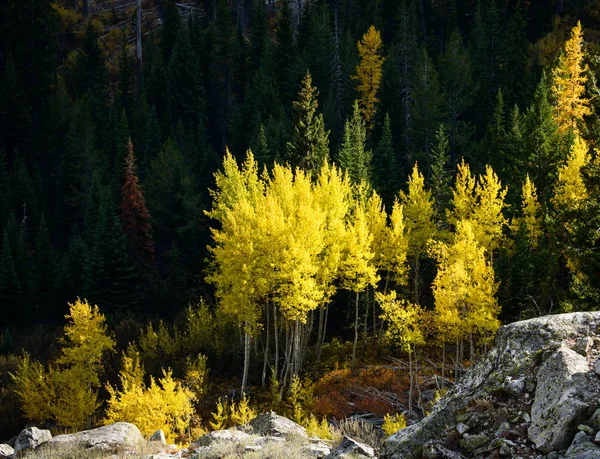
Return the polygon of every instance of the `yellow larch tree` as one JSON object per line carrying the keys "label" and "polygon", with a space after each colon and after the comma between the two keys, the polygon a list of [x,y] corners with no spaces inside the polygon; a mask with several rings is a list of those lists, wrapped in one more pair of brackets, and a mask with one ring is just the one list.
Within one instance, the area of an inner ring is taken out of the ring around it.
{"label": "yellow larch tree", "polygon": [[399,196],[399,200],[403,208],[403,221],[408,233],[408,250],[407,254],[411,269],[413,284],[413,302],[419,305],[421,292],[421,259],[429,253],[427,249],[429,241],[435,236],[436,228],[434,221],[435,211],[431,192],[425,188],[424,177],[419,171],[417,163],[415,163],[413,170],[408,180],[408,194],[401,191]]}
{"label": "yellow larch tree", "polygon": [[[521,200],[522,198],[521,217],[527,231],[530,243],[533,248],[536,248],[542,234],[541,206],[538,200],[536,187],[530,179],[528,174],[522,186]],[[518,229],[518,224],[515,229]]]}
{"label": "yellow larch tree", "polygon": [[360,57],[360,62],[356,69],[356,74],[353,78],[358,81],[358,91],[360,94],[359,104],[368,128],[372,125],[372,120],[376,110],[376,105],[378,101],[377,95],[381,82],[384,59],[381,54],[382,41],[380,32],[372,25],[357,44]]}
{"label": "yellow larch tree", "polygon": [[353,209],[353,213],[347,225],[346,232],[346,246],[344,256],[341,265],[342,287],[354,292],[355,294],[355,333],[353,346],[352,363],[353,369],[356,361],[356,347],[358,339],[359,299],[360,293],[370,286],[374,288],[379,280],[376,268],[373,261],[375,254],[372,249],[373,235],[370,231],[369,224],[366,217],[365,209],[357,202]]}
{"label": "yellow larch tree", "polygon": [[565,133],[570,129],[577,131],[585,115],[591,115],[590,100],[585,97],[588,67],[584,62],[584,55],[582,47],[583,41],[583,34],[580,21],[571,31],[571,36],[565,44],[564,50],[559,59],[559,63],[553,72],[553,84],[552,88],[555,99],[555,107],[554,120],[560,132]]}
{"label": "yellow larch tree", "polygon": [[560,211],[569,209],[574,210],[578,209],[587,199],[587,193],[581,172],[582,167],[589,163],[590,159],[587,143],[580,137],[576,136],[570,152],[564,165],[559,168],[558,179],[553,200],[554,206]]}
{"label": "yellow larch tree", "polygon": [[457,172],[455,185],[452,194],[452,201],[451,199],[452,208],[446,210],[448,222],[455,226],[459,221],[473,218],[473,215],[475,211],[476,203],[475,193],[476,183],[475,177],[471,173],[469,164],[465,163],[464,158],[462,158],[461,163],[457,165]]}
{"label": "yellow larch tree", "polygon": [[502,212],[506,206],[504,201],[507,193],[507,189],[503,188],[499,179],[491,167],[487,164],[485,174],[479,177],[475,193],[477,203],[472,217],[473,225],[478,243],[482,246],[489,258],[493,261],[493,254],[499,247],[503,238],[503,230],[507,222]]}
{"label": "yellow larch tree", "polygon": [[457,362],[461,360],[464,340],[468,339],[470,343],[470,358],[474,359],[474,337],[479,336],[485,340],[490,338],[499,326],[498,315],[500,310],[496,298],[497,287],[492,266],[487,262],[484,249],[478,242],[470,220],[461,220],[456,225],[456,234],[452,244],[439,243],[431,249],[438,262],[438,271],[432,287],[435,301],[435,315],[439,340],[443,343],[457,341]]}

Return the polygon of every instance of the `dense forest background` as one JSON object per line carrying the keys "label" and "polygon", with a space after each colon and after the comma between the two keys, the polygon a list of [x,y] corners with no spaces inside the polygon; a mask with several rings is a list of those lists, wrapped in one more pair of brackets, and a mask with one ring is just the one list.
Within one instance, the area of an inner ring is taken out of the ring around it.
{"label": "dense forest background", "polygon": [[[168,349],[165,343],[191,331],[188,324],[216,312],[215,285],[206,280],[214,268],[211,228],[220,226],[212,209],[216,175],[228,150],[241,164],[250,148],[261,170],[278,162],[305,166],[296,155],[303,100],[313,113],[322,115],[321,132],[329,132],[324,156],[344,166],[352,142],[361,142],[362,178],[379,193],[389,214],[399,191],[410,193],[408,179],[415,162],[435,196],[436,228],[450,230],[454,224],[445,217],[458,164],[464,159],[474,174],[484,174],[489,164],[505,188],[503,239],[489,256],[495,272],[501,320],[508,321],[545,313],[596,308],[600,295],[598,232],[600,169],[591,159],[581,170],[580,188],[572,196],[585,196],[586,206],[565,207],[555,191],[570,152],[582,138],[591,153],[599,143],[600,127],[596,113],[600,98],[596,77],[600,64],[600,2],[596,0],[521,1],[517,0],[253,0],[141,1],[142,60],[136,54],[136,4],[128,1],[0,0],[0,354],[18,354],[22,348],[43,362],[57,358],[56,337],[72,302],[83,297],[105,314],[120,351],[135,340],[146,354],[145,367],[152,374],[168,363],[176,368],[179,349]],[[583,29],[582,96],[586,109],[567,132],[557,119],[556,71],[570,51],[564,47],[579,19]],[[353,101],[361,98],[359,41],[366,39],[371,25],[380,33],[383,64],[374,105],[363,128]],[[213,376],[235,377],[249,343],[234,328],[223,326],[220,339],[199,338],[189,349],[206,353]],[[355,333],[354,295],[342,285],[332,299],[326,336],[339,338],[337,353]],[[425,251],[417,256],[420,273],[398,289],[427,309],[434,308],[435,257]],[[526,225],[508,225],[522,214],[522,186],[528,176],[535,185],[539,202],[540,242],[533,244]],[[365,325],[364,335],[381,336],[372,294],[360,302],[361,318],[373,307],[373,322]],[[261,358],[249,373],[252,384],[266,380]],[[253,339],[254,353],[258,356],[262,333]],[[118,362],[105,370],[114,381]],[[7,369],[3,386],[10,385]]]}

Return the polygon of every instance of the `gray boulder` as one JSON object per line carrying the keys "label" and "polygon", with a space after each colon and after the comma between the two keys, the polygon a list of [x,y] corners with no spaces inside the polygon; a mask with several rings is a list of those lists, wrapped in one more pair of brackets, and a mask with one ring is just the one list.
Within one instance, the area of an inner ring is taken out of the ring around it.
{"label": "gray boulder", "polygon": [[52,436],[49,430],[39,429],[35,427],[30,427],[22,430],[17,438],[14,449],[15,456],[19,453],[31,449],[36,449],[40,445],[52,439]]}
{"label": "gray boulder", "polygon": [[365,444],[359,442],[349,437],[344,436],[341,443],[328,455],[324,459],[343,459],[351,457],[360,457],[373,458],[376,456],[373,448]]}
{"label": "gray boulder", "polygon": [[149,442],[157,443],[163,446],[166,446],[167,442],[164,433],[161,429],[160,429],[155,432],[152,435],[149,439]]}
{"label": "gray boulder", "polygon": [[600,447],[590,442],[592,438],[583,432],[578,432],[575,436],[571,445],[565,454],[564,459],[600,459]]}
{"label": "gray boulder", "polygon": [[257,438],[239,430],[229,429],[231,430],[219,430],[210,432],[200,437],[197,441],[192,444],[192,446],[198,446],[203,447],[212,445],[213,443],[222,442],[240,443],[252,440],[257,440]]}
{"label": "gray boulder", "polygon": [[507,381],[525,377],[525,390],[535,389],[535,373],[541,361],[548,355],[559,349],[564,342],[576,342],[582,337],[593,335],[600,325],[600,312],[580,312],[576,313],[547,316],[518,322],[501,327],[497,332],[494,347],[484,359],[462,377],[451,391],[434,406],[430,414],[418,423],[401,430],[384,441],[381,458],[398,459],[420,459],[423,445],[439,436],[441,432],[456,425],[457,415],[465,410],[471,402],[479,398],[486,398],[491,393],[499,391],[510,392],[506,386]]}
{"label": "gray boulder", "polygon": [[586,358],[563,345],[542,364],[537,374],[537,385],[534,401],[531,412],[531,424],[528,430],[529,437],[540,451],[547,453],[551,451],[564,449],[568,447],[577,430],[578,425],[588,419],[593,412],[593,396],[588,394],[586,374],[590,369]]}
{"label": "gray boulder", "polygon": [[293,436],[307,438],[308,436],[305,428],[294,422],[271,411],[267,413],[261,414],[248,423],[253,429],[254,433],[263,436],[294,437]]}
{"label": "gray boulder", "polygon": [[89,430],[79,432],[73,434],[59,435],[46,442],[45,447],[50,447],[63,444],[79,444],[88,449],[98,450],[112,452],[134,452],[145,443],[145,441],[138,427],[133,424],[124,422],[116,423]]}
{"label": "gray boulder", "polygon": [[8,458],[12,458],[14,453],[14,448],[7,444],[0,444],[0,458],[3,459]]}

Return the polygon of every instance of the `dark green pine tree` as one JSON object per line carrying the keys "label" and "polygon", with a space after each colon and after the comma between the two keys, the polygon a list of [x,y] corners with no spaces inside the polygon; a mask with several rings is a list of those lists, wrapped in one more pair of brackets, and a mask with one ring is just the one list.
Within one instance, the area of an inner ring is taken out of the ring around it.
{"label": "dark green pine tree", "polygon": [[51,94],[56,83],[57,55],[59,44],[58,36],[60,27],[58,15],[51,0],[33,0],[29,2],[11,1],[2,1],[6,6],[6,10],[0,6],[4,11],[6,20],[2,19],[2,37],[1,41],[5,47],[3,57],[12,56],[16,63],[17,68],[23,78],[24,85],[29,93],[29,100],[32,106],[32,123],[37,128],[45,100]]}
{"label": "dark green pine tree", "polygon": [[353,185],[359,185],[363,183],[371,185],[371,171],[372,151],[366,149],[366,126],[357,103],[355,101],[351,118],[346,121],[342,144],[337,156],[337,164],[344,170],[348,172],[351,181]]}
{"label": "dark green pine tree", "polygon": [[453,163],[457,162],[457,144],[459,144],[460,131],[459,133],[461,117],[472,103],[473,98],[476,88],[472,78],[472,70],[471,61],[468,50],[463,48],[461,36],[457,29],[451,35],[444,54],[440,59],[440,69],[441,81],[445,94],[445,105],[444,110],[448,118],[448,122],[450,146],[450,152]]}
{"label": "dark green pine tree", "polygon": [[558,167],[565,158],[568,150],[557,134],[557,128],[553,120],[553,108],[550,99],[548,78],[544,76],[540,82],[534,94],[532,103],[525,112],[522,123],[522,149],[521,156],[514,159],[520,162],[515,167],[521,171],[521,183],[527,173],[536,185],[540,201],[544,202],[550,197],[553,185],[556,181],[558,174]]}
{"label": "dark green pine tree", "polygon": [[409,134],[414,152],[414,158],[426,169],[431,163],[431,147],[434,140],[436,131],[444,119],[444,99],[440,85],[438,75],[432,60],[427,54],[427,50],[423,47],[420,52],[413,78],[411,97],[411,116],[409,120]]}
{"label": "dark green pine tree", "polygon": [[20,317],[20,305],[24,296],[23,291],[15,265],[8,229],[5,229],[2,241],[2,250],[0,260],[0,307],[2,311],[1,318],[3,328],[14,323]]}
{"label": "dark green pine tree", "polygon": [[333,71],[332,64],[334,62],[335,44],[332,28],[331,19],[326,1],[322,0],[321,2],[312,4],[310,10],[307,41],[304,50],[304,59],[308,68],[313,78],[314,84],[319,88],[321,96],[321,100],[326,100],[329,96],[331,90],[332,76]]}
{"label": "dark green pine tree", "polygon": [[188,293],[189,289],[188,272],[185,268],[183,262],[184,257],[174,241],[167,253],[167,276],[165,281],[164,302],[164,306],[165,312],[170,311],[180,311],[188,302]]}
{"label": "dark green pine tree", "polygon": [[264,1],[260,0],[253,0],[251,33],[250,46],[250,67],[253,73],[257,71],[261,63],[263,54],[266,46],[270,45],[271,41],[268,35],[269,29],[266,6]]}
{"label": "dark green pine tree", "polygon": [[180,30],[184,25],[180,15],[179,10],[176,4],[176,0],[165,0],[165,6],[163,20],[163,24],[161,28],[161,50],[164,61],[164,67],[166,68],[169,63],[171,57],[171,53],[177,40]]}
{"label": "dark green pine tree", "polygon": [[24,159],[18,156],[15,161],[14,168],[11,175],[10,188],[12,196],[10,200],[13,202],[14,206],[11,210],[16,215],[20,215],[29,229],[32,222],[36,225],[39,220],[39,199],[36,190],[36,184],[29,171]]}
{"label": "dark green pine tree", "polygon": [[318,90],[312,86],[312,76],[308,72],[302,81],[297,100],[293,102],[294,116],[294,131],[292,142],[288,144],[288,156],[291,164],[309,171],[313,178],[317,176],[325,162],[329,160],[329,131],[325,131],[323,115],[317,113],[318,103]]}
{"label": "dark green pine tree", "polygon": [[400,188],[401,179],[404,175],[400,169],[394,148],[390,116],[386,114],[381,138],[374,152],[373,159],[373,185],[381,197],[387,209],[391,209],[395,198]]}
{"label": "dark green pine tree", "polygon": [[169,110],[167,66],[164,62],[163,55],[157,39],[152,33],[145,42],[143,75],[144,79],[144,93],[147,99],[149,106],[155,107],[157,112],[161,114],[161,127],[163,131],[170,128],[171,119],[168,115]]}
{"label": "dark green pine tree", "polygon": [[[85,32],[81,45],[77,52],[75,63],[74,73],[71,78],[73,82],[73,95],[82,95],[89,93],[93,100],[93,104],[95,109],[106,106],[108,95],[108,76],[104,54],[98,42],[98,37],[90,21],[87,26]],[[101,119],[105,115],[102,113],[94,113],[96,120]]]}
{"label": "dark green pine tree", "polygon": [[175,241],[178,246],[186,248],[184,258],[186,262],[185,266],[191,268],[198,260],[203,249],[198,228],[204,223],[203,207],[200,195],[197,190],[196,180],[187,162],[174,141],[169,138],[157,156],[152,161],[144,185],[148,207],[153,220],[154,239],[157,255],[160,259],[167,252]]}
{"label": "dark green pine tree", "polygon": [[449,205],[451,194],[450,184],[452,179],[452,168],[450,163],[449,148],[449,142],[445,127],[442,123],[436,133],[436,141],[431,150],[431,159],[429,183],[431,192],[434,199],[437,215],[438,225],[444,220],[445,214],[445,210]]}
{"label": "dark green pine tree", "polygon": [[504,152],[506,145],[506,126],[505,107],[502,89],[498,89],[493,113],[487,127],[485,136],[482,145],[482,149],[478,158],[481,170],[487,164],[491,165],[496,172],[500,174],[503,179],[507,176],[504,173],[507,168],[504,162],[505,157]]}
{"label": "dark green pine tree", "polygon": [[15,214],[11,214],[5,226],[5,235],[8,239],[7,245],[12,249],[12,261],[16,273],[21,294],[18,304],[15,305],[17,318],[27,320],[31,317],[27,315],[30,311],[34,301],[33,290],[31,287],[33,277],[32,274],[32,262],[27,238],[28,228],[29,224],[25,214],[20,213],[19,221],[18,223]]}
{"label": "dark green pine tree", "polygon": [[279,84],[280,99],[286,110],[290,107],[295,95],[297,84],[300,78],[298,70],[298,53],[295,40],[292,18],[292,11],[289,0],[282,0],[277,25],[275,38],[276,40],[274,60],[274,67],[277,71]]}
{"label": "dark green pine tree", "polygon": [[253,144],[252,150],[255,158],[259,164],[259,167],[262,171],[263,166],[270,167],[273,162],[273,158],[269,146],[268,141],[265,130],[264,125],[261,124],[257,135],[255,140]]}
{"label": "dark green pine tree", "polygon": [[189,33],[185,25],[180,30],[171,55],[167,72],[168,78],[168,90],[171,112],[175,123],[181,121],[187,131],[193,132],[198,126],[204,107],[204,95],[200,77],[200,73],[198,60],[192,48],[189,38]]}
{"label": "dark green pine tree", "polygon": [[85,289],[87,299],[108,313],[122,314],[127,311],[135,311],[139,301],[139,292],[134,263],[128,255],[126,239],[123,235],[118,217],[110,209],[110,200],[105,199],[101,204],[91,250],[85,268]]}
{"label": "dark green pine tree", "polygon": [[527,22],[524,17],[522,2],[519,0],[516,8],[508,23],[505,31],[502,49],[502,64],[501,79],[505,94],[506,102],[508,107],[518,105],[522,110],[528,105],[531,97],[532,87],[532,81],[529,62],[529,51],[530,45],[527,35]]}
{"label": "dark green pine tree", "polygon": [[7,220],[10,212],[13,206],[11,197],[10,196],[10,184],[8,171],[7,171],[4,157],[4,153],[0,149],[0,196],[4,197],[0,201],[0,232],[2,232],[4,228],[4,224]]}
{"label": "dark green pine tree", "polygon": [[123,32],[123,38],[118,58],[118,79],[117,106],[120,106],[129,116],[133,115],[135,100],[135,71],[134,73],[135,63],[131,51],[128,47],[127,35]]}
{"label": "dark green pine tree", "polygon": [[34,276],[36,305],[38,309],[38,314],[47,320],[53,321],[60,321],[62,317],[57,309],[57,304],[59,300],[57,296],[58,291],[57,260],[48,228],[46,222],[45,217],[42,215],[36,238]]}
{"label": "dark green pine tree", "polygon": [[26,157],[31,153],[32,125],[30,106],[26,90],[18,74],[16,65],[12,57],[9,57],[5,65],[1,80],[0,91],[0,149],[5,151],[8,169],[12,169],[15,156],[20,155]]}
{"label": "dark green pine tree", "polygon": [[[64,297],[68,302],[72,302],[86,293],[86,266],[90,256],[90,249],[85,239],[81,234],[78,226],[74,224],[69,240],[63,263],[64,267],[64,282],[63,293]],[[63,305],[63,312],[66,313],[66,309]]]}

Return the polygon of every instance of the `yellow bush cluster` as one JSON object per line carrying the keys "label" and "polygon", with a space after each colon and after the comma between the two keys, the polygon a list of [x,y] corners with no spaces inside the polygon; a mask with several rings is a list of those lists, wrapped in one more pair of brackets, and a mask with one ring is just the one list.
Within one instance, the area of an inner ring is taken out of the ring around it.
{"label": "yellow bush cluster", "polygon": [[216,407],[216,411],[212,413],[213,419],[210,424],[213,430],[221,430],[229,427],[248,424],[251,420],[255,418],[257,414],[255,410],[250,407],[249,400],[244,393],[237,405],[235,401],[230,402],[226,399],[219,398]]}
{"label": "yellow bush cluster", "polygon": [[406,428],[406,420],[404,414],[399,414],[397,413],[392,416],[391,417],[389,413],[384,416],[384,423],[382,428],[387,438],[388,437],[394,434],[400,430]]}
{"label": "yellow bush cluster", "polygon": [[139,355],[136,351],[132,356],[123,355],[123,366],[120,373],[121,390],[117,390],[107,383],[107,389],[111,398],[107,401],[106,424],[121,421],[130,422],[136,425],[144,435],[148,436],[158,429],[162,429],[168,441],[172,442],[176,436],[184,433],[193,414],[193,403],[195,396],[192,391],[185,387],[179,382],[173,379],[171,370],[163,371],[163,377],[158,379],[158,383],[152,377],[148,388],[144,382],[144,370],[139,361]]}

